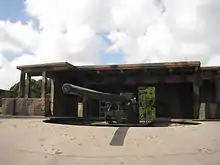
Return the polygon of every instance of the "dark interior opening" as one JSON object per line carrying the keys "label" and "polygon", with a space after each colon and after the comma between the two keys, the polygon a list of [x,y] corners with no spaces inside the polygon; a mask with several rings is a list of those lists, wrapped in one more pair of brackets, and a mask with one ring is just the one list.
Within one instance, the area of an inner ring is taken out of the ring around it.
{"label": "dark interior opening", "polygon": [[191,83],[179,83],[177,84],[158,84],[156,87],[156,117],[163,117],[168,118],[166,117],[173,118],[193,118],[194,114],[193,107],[194,107],[193,100],[193,84]]}

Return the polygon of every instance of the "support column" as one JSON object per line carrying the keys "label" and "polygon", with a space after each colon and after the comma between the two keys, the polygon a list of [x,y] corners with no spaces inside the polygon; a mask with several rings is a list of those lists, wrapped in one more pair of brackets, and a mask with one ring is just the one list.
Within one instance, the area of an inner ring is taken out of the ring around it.
{"label": "support column", "polygon": [[216,112],[214,116],[215,119],[220,119],[220,75],[217,75],[215,79],[215,85],[216,97],[216,101],[217,107]]}
{"label": "support column", "polygon": [[99,100],[93,99],[87,99],[86,102],[87,106],[86,104],[86,109],[87,117],[95,118],[99,118]]}
{"label": "support column", "polygon": [[83,102],[82,100],[83,106],[83,118],[87,118],[88,116],[88,112],[87,99],[88,101],[87,97],[83,97]]}
{"label": "support column", "polygon": [[78,115],[78,97],[76,96],[65,94],[62,91],[62,85],[64,84],[64,80],[65,80],[63,76],[59,74],[58,73],[54,79],[54,116],[57,117],[77,117]]}
{"label": "support column", "polygon": [[51,114],[53,117],[54,111],[54,81],[55,80],[51,79],[51,88],[50,101],[50,106]]}
{"label": "support column", "polygon": [[135,116],[136,120],[135,118],[136,123],[139,123],[140,118],[139,109],[139,89],[138,86],[134,94],[136,98],[136,105],[134,105],[135,107],[134,106],[135,110]]}
{"label": "support column", "polygon": [[199,95],[199,86],[194,80],[193,85],[193,89],[194,103],[194,118],[197,119],[199,118],[200,102]]}
{"label": "support column", "polygon": [[219,76],[216,76],[215,80],[215,84],[216,98],[216,102],[219,103],[220,103],[220,75],[218,75]]}
{"label": "support column", "polygon": [[46,92],[47,80],[46,73],[44,70],[42,73],[42,83],[41,94],[41,98],[46,98]]}
{"label": "support column", "polygon": [[30,89],[31,83],[31,77],[30,73],[26,73],[27,77],[26,76],[25,87],[25,98],[29,98],[30,96],[30,95],[31,89],[30,91],[31,87]]}
{"label": "support column", "polygon": [[138,102],[130,101],[130,104],[128,108],[127,115],[127,123],[132,124],[138,124],[139,122],[139,115],[138,100],[138,88],[137,91],[134,92],[133,95],[134,96],[136,97],[137,101]]}
{"label": "support column", "polygon": [[19,96],[20,98],[24,97],[25,85],[25,72],[23,71],[21,71],[20,79],[19,86]]}

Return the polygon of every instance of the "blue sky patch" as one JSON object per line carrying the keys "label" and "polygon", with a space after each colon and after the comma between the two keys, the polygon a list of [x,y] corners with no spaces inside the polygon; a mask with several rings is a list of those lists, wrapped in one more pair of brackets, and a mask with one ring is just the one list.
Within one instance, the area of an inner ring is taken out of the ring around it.
{"label": "blue sky patch", "polygon": [[112,53],[104,53],[101,58],[101,63],[104,64],[109,64],[107,63],[115,64],[119,64],[124,62],[124,54],[120,52],[116,52]]}
{"label": "blue sky patch", "polygon": [[24,0],[0,0],[0,20],[9,20],[10,22],[14,22],[21,21],[23,23],[28,22],[26,21],[30,20],[29,16],[27,15],[25,11],[25,7]]}
{"label": "blue sky patch", "polygon": [[[0,20],[9,21],[13,23],[14,22],[20,21],[22,24],[26,24],[27,22],[31,20],[33,22],[34,26],[33,28],[36,30],[40,31],[39,26],[39,22],[37,19],[29,17],[28,15],[25,11],[25,0],[0,0]],[[107,64],[109,63],[114,64],[123,63],[124,61],[124,57],[123,53],[117,52],[113,52],[115,53],[103,53],[101,57],[100,62],[103,64]],[[20,53],[2,52],[5,57],[10,61],[22,55],[23,54],[33,54],[28,50],[24,50],[24,51]],[[107,32],[101,32],[96,35],[99,35],[109,46],[113,44],[110,39],[109,40],[107,36],[110,34]]]}

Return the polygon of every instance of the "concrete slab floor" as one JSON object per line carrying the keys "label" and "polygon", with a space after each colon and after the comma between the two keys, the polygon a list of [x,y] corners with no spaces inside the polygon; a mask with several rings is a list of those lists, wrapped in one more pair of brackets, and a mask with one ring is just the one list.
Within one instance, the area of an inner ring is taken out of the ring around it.
{"label": "concrete slab floor", "polygon": [[104,127],[82,126],[67,125],[44,123],[42,119],[0,119],[0,165],[60,165],[79,164],[85,165],[90,164],[99,165],[108,164],[145,165],[149,164],[160,165],[208,165],[220,165],[220,122],[203,122],[199,125],[188,125],[173,127]]}

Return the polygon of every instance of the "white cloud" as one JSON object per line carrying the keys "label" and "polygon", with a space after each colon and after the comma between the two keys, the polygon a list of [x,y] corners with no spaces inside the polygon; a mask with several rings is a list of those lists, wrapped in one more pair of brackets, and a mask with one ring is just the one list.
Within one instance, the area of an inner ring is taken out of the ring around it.
{"label": "white cloud", "polygon": [[[33,18],[38,20],[40,26],[38,31],[36,31],[31,20],[26,26],[19,22],[13,23],[6,21],[0,21],[0,73],[7,78],[7,83],[0,79],[0,88],[5,88],[19,79],[19,73],[16,69],[16,65],[32,64],[46,62],[68,61],[74,64],[80,65],[87,64],[95,64],[100,63],[100,56],[106,51],[111,52],[115,52],[119,51],[123,53],[126,63],[173,61],[186,60],[201,60],[204,65],[220,65],[220,60],[219,46],[220,40],[220,24],[219,20],[220,16],[220,4],[219,0],[195,0],[191,1],[187,0],[123,0],[79,0],[64,0],[60,1],[56,0],[28,0],[25,2],[27,14]],[[109,46],[99,35],[104,32],[108,34],[108,38],[113,44]],[[21,54],[12,61],[8,61],[5,57],[7,53]]]}
{"label": "white cloud", "polygon": [[8,62],[6,58],[1,54],[0,55],[0,69],[2,69],[6,66]]}
{"label": "white cloud", "polygon": [[2,87],[8,89],[11,87],[12,83],[17,82],[18,78],[16,77],[19,75],[19,71],[14,68],[5,57],[1,54],[0,55],[0,73],[1,77],[0,82],[0,87]]}
{"label": "white cloud", "polygon": [[34,51],[37,45],[38,41],[38,33],[33,29],[31,24],[29,23],[26,25],[22,25],[21,22],[12,23],[7,21],[0,21],[0,52],[1,52],[19,53],[26,49],[30,49],[30,50]]}
{"label": "white cloud", "polygon": [[[121,32],[110,32],[109,38],[115,43],[109,50],[115,51],[116,50],[120,50],[126,54],[125,58],[126,62],[157,62],[168,61],[191,60],[200,60],[205,65],[210,65],[211,58],[219,55],[219,37],[220,33],[219,28],[220,24],[219,20],[220,16],[220,4],[218,0],[212,0],[208,1],[204,0],[196,0],[192,1],[186,0],[180,0],[176,1],[172,0],[162,0],[158,1],[139,1],[136,4],[128,3],[120,9],[116,13],[116,17],[124,28]],[[146,6],[142,5],[146,2]],[[156,6],[154,2],[158,2]],[[215,63],[220,64],[220,61]],[[141,4],[138,8],[138,4]],[[135,10],[137,6],[138,10]],[[137,13],[138,17],[135,17]],[[143,30],[145,27],[146,31]]]}

